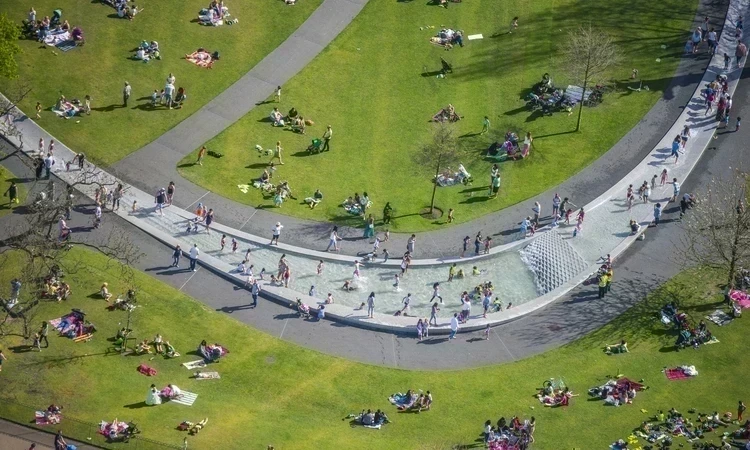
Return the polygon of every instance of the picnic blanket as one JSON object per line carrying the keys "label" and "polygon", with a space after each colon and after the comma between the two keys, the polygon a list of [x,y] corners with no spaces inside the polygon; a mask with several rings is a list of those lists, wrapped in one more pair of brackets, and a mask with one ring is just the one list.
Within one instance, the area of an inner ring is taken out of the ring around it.
{"label": "picnic blanket", "polygon": [[49,46],[55,46],[59,43],[71,40],[71,32],[65,31],[61,33],[51,34],[44,38],[44,43]]}
{"label": "picnic blanket", "polygon": [[144,364],[140,364],[137,368],[138,372],[147,376],[154,376],[157,374],[157,370],[148,366],[148,365]]}
{"label": "picnic blanket", "polygon": [[65,40],[67,41],[62,41],[55,44],[55,47],[59,49],[60,51],[65,52],[66,52],[73,49],[77,47],[76,42],[73,40]]}
{"label": "picnic blanket", "polygon": [[182,365],[189,370],[193,370],[199,368],[205,367],[206,365],[205,361],[203,360],[198,360],[190,362],[184,363]]}
{"label": "picnic blanket", "polygon": [[48,425],[52,425],[59,424],[61,420],[61,414],[56,414],[45,411],[35,411],[35,421],[36,425],[41,425],[39,426]]}
{"label": "picnic blanket", "polygon": [[398,407],[407,407],[412,405],[417,398],[417,394],[413,393],[409,396],[406,394],[401,393],[392,394],[388,399],[390,403]]}
{"label": "picnic blanket", "polygon": [[705,316],[705,318],[711,321],[720,326],[726,325],[732,321],[732,317],[718,309],[709,315]]}
{"label": "picnic blanket", "polygon": [[730,299],[735,302],[744,309],[750,308],[750,297],[746,292],[737,290],[730,290],[729,295]]}
{"label": "picnic blanket", "polygon": [[194,373],[194,378],[198,380],[215,379],[219,379],[221,378],[219,373],[214,371],[204,372],[199,372],[201,371]]}
{"label": "picnic blanket", "polygon": [[697,376],[698,373],[694,366],[681,366],[679,367],[665,369],[664,373],[667,379],[674,381],[675,380],[687,379],[693,376]]}
{"label": "picnic blanket", "polygon": [[53,319],[48,321],[49,325],[54,329],[58,331],[61,336],[65,336],[72,339],[92,331],[83,325],[83,316],[76,312],[72,312],[60,318]]}
{"label": "picnic blanket", "polygon": [[185,59],[201,67],[210,68],[212,67],[214,61],[212,56],[209,52],[203,51],[197,51],[193,53],[185,55]]}
{"label": "picnic blanket", "polygon": [[182,395],[176,398],[170,400],[170,403],[176,403],[181,404],[187,406],[192,406],[196,399],[198,394],[193,393],[185,391],[182,391]]}
{"label": "picnic blanket", "polygon": [[117,421],[113,424],[105,421],[102,421],[97,432],[105,436],[109,436],[113,430],[118,435],[125,432],[128,428],[128,424],[124,422]]}
{"label": "picnic blanket", "polygon": [[67,102],[63,105],[63,109],[57,109],[53,107],[52,112],[61,117],[70,117],[75,115],[80,112],[80,108],[72,103]]}

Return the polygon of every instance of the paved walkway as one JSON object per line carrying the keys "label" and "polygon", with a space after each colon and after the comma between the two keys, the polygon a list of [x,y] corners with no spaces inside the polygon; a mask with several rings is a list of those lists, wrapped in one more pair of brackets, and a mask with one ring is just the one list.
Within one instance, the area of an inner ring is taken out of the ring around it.
{"label": "paved walkway", "polygon": [[[290,309],[270,301],[262,301],[256,310],[248,306],[251,300],[246,291],[237,289],[218,275],[202,268],[195,273],[168,270],[171,250],[152,237],[120,218],[110,214],[106,216],[101,235],[107,235],[109,227],[116,226],[131,237],[134,243],[146,253],[137,268],[203,302],[215,310],[278,338],[325,353],[366,363],[408,369],[433,370],[482,366],[513,361],[548,351],[578,338],[605,324],[636,303],[680,269],[674,255],[674,245],[679,242],[678,208],[671,207],[664,212],[663,226],[648,232],[647,240],[636,243],[623,253],[618,260],[613,292],[603,300],[597,299],[595,288],[577,287],[552,304],[515,321],[494,328],[489,342],[478,341],[473,333],[461,335],[454,342],[446,343],[444,336],[436,336],[420,344],[412,335],[381,333],[327,321],[317,322],[301,320]],[[684,190],[693,191],[714,177],[730,176],[733,167],[750,167],[750,153],[745,151],[748,130],[736,133],[721,134],[701,160],[683,185]],[[750,117],[750,84],[744,83],[735,94],[737,114]],[[18,159],[11,157],[1,162],[19,177],[29,176]],[[90,218],[76,211],[70,226],[90,224]],[[0,236],[10,220],[20,220],[20,216],[13,214],[0,219]],[[33,181],[25,183],[32,192],[44,188],[43,183],[35,185]],[[82,203],[79,210],[86,210],[89,199],[76,199]]]}
{"label": "paved walkway", "polygon": [[[36,444],[35,450],[53,450],[54,446],[54,434],[47,433],[31,428],[19,425],[15,423],[0,419],[0,450],[28,450],[32,444]],[[93,450],[100,447],[95,447],[75,441],[66,438],[66,442],[77,446],[78,450]],[[62,428],[64,433],[64,425]],[[55,429],[50,431],[57,431]]]}
{"label": "paved walkway", "polygon": [[[284,241],[292,246],[321,250],[326,246],[331,225],[281,215],[270,210],[258,209],[229,200],[195,185],[178,174],[176,167],[181,159],[237,120],[256,103],[267,98],[276,84],[282,84],[303,67],[320,49],[314,44],[334,35],[330,32],[323,37],[314,37],[309,29],[323,17],[329,18],[328,6],[333,0],[326,0],[321,8],[288,41],[295,42],[302,39],[305,44],[298,47],[300,53],[292,54],[292,48],[282,45],[249,73],[218,98],[159,139],[116,164],[117,174],[135,186],[148,192],[155,192],[158,187],[164,187],[171,180],[176,182],[178,189],[175,204],[186,209],[200,201],[213,207],[222,224],[257,236],[267,236],[273,224],[280,220],[285,226]],[[708,58],[704,51],[696,57],[683,57],[673,79],[663,96],[645,117],[611,149],[591,165],[562,184],[519,204],[462,225],[419,234],[418,258],[437,258],[457,255],[462,238],[467,235],[473,236],[481,229],[485,235],[491,234],[496,246],[514,239],[521,219],[530,214],[535,199],[547,208],[555,192],[568,197],[577,205],[584,205],[611,187],[611,179],[620,179],[649,153],[680,114],[692,95],[706,68]],[[728,1],[701,0],[692,29],[699,26],[705,16],[710,16],[712,25],[720,32]],[[340,233],[345,240],[342,244],[342,254],[354,255],[370,248],[369,242],[361,238],[361,229],[340,227]],[[407,235],[392,233],[388,247],[392,254],[397,254],[406,248]],[[348,0],[335,0],[348,8],[342,11],[335,9],[335,16],[352,17],[362,4],[350,5]],[[271,71],[263,64],[282,66],[281,59],[285,62],[282,69]],[[554,136],[539,136],[535,139],[554,139]],[[345,25],[342,20],[336,18],[336,25]],[[247,99],[238,106],[236,98]],[[686,29],[684,33],[686,40],[690,31]]]}

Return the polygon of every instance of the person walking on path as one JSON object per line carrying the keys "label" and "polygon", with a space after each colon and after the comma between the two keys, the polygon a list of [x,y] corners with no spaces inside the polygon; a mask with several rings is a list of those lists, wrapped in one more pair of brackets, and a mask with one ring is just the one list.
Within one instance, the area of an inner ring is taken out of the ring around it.
{"label": "person walking on path", "polygon": [[190,250],[189,253],[190,264],[189,267],[192,272],[196,272],[196,265],[200,252],[196,243]]}
{"label": "person walking on path", "polygon": [[434,302],[431,308],[430,318],[428,322],[430,325],[434,323],[435,327],[436,326],[438,325],[437,320],[437,314],[440,310],[440,309],[437,302]]}
{"label": "person walking on path", "polygon": [[273,245],[275,243],[278,247],[278,242],[280,235],[281,231],[284,226],[280,223],[282,222],[277,222],[275,226],[272,229],[272,238],[269,244],[269,245]]}
{"label": "person walking on path", "polygon": [[482,123],[482,131],[478,134],[482,135],[486,133],[490,130],[490,121],[488,117],[489,116],[484,116]]}
{"label": "person walking on path", "polygon": [[539,202],[537,202],[539,201],[535,202],[533,207],[532,210],[534,214],[534,218],[533,221],[538,227],[541,214],[541,206]]}
{"label": "person walking on path", "polygon": [[257,307],[257,301],[259,293],[261,289],[260,285],[256,279],[254,279],[252,284],[251,287],[251,295],[253,299],[252,307]]}
{"label": "person walking on path", "polygon": [[120,202],[120,201],[123,196],[124,188],[122,184],[118,184],[118,186],[114,189],[112,197],[112,210],[115,211],[119,210]]}
{"label": "person walking on path", "polygon": [[676,200],[679,195],[681,186],[680,187],[680,183],[678,183],[677,178],[673,178],[673,195],[671,199],[670,198],[670,202],[672,202],[676,201]]}
{"label": "person walking on path", "polygon": [[742,400],[738,401],[737,418],[738,422],[743,420],[743,413],[744,413],[746,409],[746,405],[741,401]]}
{"label": "person walking on path", "polygon": [[205,156],[207,150],[205,146],[202,146],[198,154],[196,164],[200,165],[201,166],[203,165],[202,162]]}
{"label": "person walking on path", "polygon": [[166,202],[167,206],[171,206],[173,202],[173,197],[175,193],[176,189],[175,183],[172,181],[170,181],[166,192]]}
{"label": "person walking on path", "polygon": [[460,254],[460,258],[463,258],[471,242],[470,236],[466,235],[468,236],[465,236],[462,242],[462,250]]}
{"label": "person walking on path", "polygon": [[321,153],[322,152],[330,150],[330,148],[329,143],[332,137],[332,126],[328,124],[327,128],[322,137],[324,143],[321,149]]}
{"label": "person walking on path", "polygon": [[368,296],[367,303],[367,310],[368,318],[373,318],[374,310],[375,292],[370,292],[372,293]]}
{"label": "person walking on path", "polygon": [[416,238],[415,234],[412,234],[408,240],[407,243],[407,250],[410,254],[414,255],[415,249]]}
{"label": "person walking on path", "polygon": [[160,188],[155,197],[156,208],[155,209],[159,214],[159,215],[163,216],[163,208],[166,201],[166,193],[165,189],[161,188]]}
{"label": "person walking on path", "polygon": [[661,205],[662,204],[658,203],[654,206],[654,213],[653,211],[654,221],[654,226],[658,226],[661,216],[662,212]]}
{"label": "person walking on path", "polygon": [[55,163],[54,159],[53,159],[51,154],[48,153],[46,158],[44,159],[44,163],[45,175],[46,179],[49,179],[51,173],[52,167]]}
{"label": "person walking on path", "polygon": [[48,336],[49,330],[49,326],[48,322],[44,321],[43,321],[41,325],[40,329],[38,333],[40,341],[44,341],[45,345],[45,349],[49,347]]}
{"label": "person walking on path", "polygon": [[128,106],[128,99],[129,99],[131,95],[132,89],[131,85],[126,81],[122,92],[123,94],[123,106],[126,107]]}
{"label": "person walking on path", "polygon": [[457,332],[459,328],[458,313],[454,313],[453,317],[451,318],[450,327],[451,331],[450,333],[449,340],[454,339]]}
{"label": "person walking on path", "polygon": [[334,250],[338,252],[339,250],[340,252],[340,247],[338,246],[338,242],[341,238],[339,236],[337,232],[338,230],[338,226],[334,226],[330,234],[329,239],[329,243],[325,251],[328,252],[333,245]]}
{"label": "person walking on path", "polygon": [[607,292],[607,285],[608,275],[607,273],[600,275],[598,286],[598,297],[599,299],[603,299]]}
{"label": "person walking on path", "polygon": [[746,45],[741,41],[739,41],[736,47],[735,52],[736,63],[736,67],[739,68],[742,66],[742,62],[743,58],[747,55],[748,50]]}
{"label": "person walking on path", "polygon": [[171,267],[179,268],[179,263],[182,253],[182,251],[180,245],[176,245],[172,255],[173,261]]}
{"label": "person walking on path", "polygon": [[555,193],[555,194],[552,200],[552,217],[556,217],[554,216],[560,213],[560,207],[562,200],[558,193]]}
{"label": "person walking on path", "polygon": [[55,436],[55,450],[68,450],[68,444],[69,443],[65,442],[65,438],[63,437],[62,430],[57,430],[57,434]]}
{"label": "person walking on path", "polygon": [[12,209],[13,203],[18,203],[18,189],[16,183],[12,181],[9,187],[3,195],[9,198],[8,204],[10,209],[11,207]]}
{"label": "person walking on path", "polygon": [[206,213],[205,220],[205,225],[207,234],[210,234],[210,227],[214,219],[214,213],[213,209],[208,209],[210,210]]}
{"label": "person walking on path", "polygon": [[480,254],[480,250],[482,243],[482,236],[481,231],[477,233],[477,234],[474,241],[475,252],[475,256]]}

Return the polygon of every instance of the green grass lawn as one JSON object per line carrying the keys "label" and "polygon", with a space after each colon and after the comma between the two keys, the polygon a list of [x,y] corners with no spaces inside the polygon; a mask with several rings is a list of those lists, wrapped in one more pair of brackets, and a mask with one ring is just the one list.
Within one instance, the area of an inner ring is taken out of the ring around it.
{"label": "green grass lawn", "polygon": [[[67,0],[40,0],[33,3],[39,20],[58,8],[63,9],[63,18],[84,31],[87,45],[64,53],[31,40],[20,41],[23,52],[19,57],[21,79],[29,82],[34,91],[20,106],[32,118],[36,102],[40,101],[45,108],[40,125],[75,151],[84,151],[87,156],[100,163],[112,164],[167,131],[227,88],[288,37],[320,4],[322,0],[303,0],[293,7],[286,6],[282,1],[249,0],[226,3],[231,14],[240,20],[233,26],[205,27],[196,23],[199,10],[209,4],[206,0],[142,0],[135,4],[146,9],[132,21],[117,18],[115,10],[107,5],[89,1]],[[142,106],[148,102],[139,98],[150,96],[154,89],[162,89],[169,72],[176,76],[176,87],[185,87],[189,99],[182,110],[152,109]],[[93,98],[91,115],[74,120],[60,120],[49,110],[62,92],[66,97],[83,99],[88,93]],[[156,40],[160,45],[163,60],[146,63],[128,59],[142,40]],[[200,48],[220,52],[221,58],[210,71],[183,60],[184,55]],[[0,2],[0,12],[19,22],[24,19],[31,4],[27,2]],[[133,88],[130,105],[121,109],[124,81],[129,81]],[[7,89],[8,83],[0,83],[0,90]]]}
{"label": "green grass lawn", "polygon": [[[675,0],[649,5],[620,0],[597,0],[582,2],[563,0],[525,2],[521,5],[490,0],[476,0],[445,9],[418,2],[370,2],[350,26],[324,52],[286,86],[280,109],[285,114],[292,106],[315,123],[304,136],[272,127],[265,119],[274,105],[269,103],[258,108],[206,145],[227,156],[221,159],[208,158],[202,167],[189,165],[195,161],[195,153],[186,157],[179,169],[186,178],[234,200],[253,205],[272,206],[256,189],[244,194],[236,187],[260,176],[268,157],[258,158],[254,145],[271,148],[281,140],[285,165],[276,172],[279,179],[288,181],[301,200],[319,187],[327,198],[315,211],[293,202],[283,205],[278,212],[306,218],[360,224],[338,205],[348,196],[368,191],[377,217],[388,200],[396,210],[392,230],[415,231],[434,229],[445,221],[428,221],[414,214],[430,202],[433,167],[418,167],[411,159],[413,152],[430,140],[430,117],[450,102],[464,118],[455,126],[469,152],[462,162],[477,179],[471,189],[457,186],[438,189],[437,202],[442,209],[455,208],[456,223],[461,223],[526,199],[572,176],[605,152],[638,122],[664,92],[677,65],[694,13],[695,0],[686,5]],[[556,113],[552,118],[529,113],[522,98],[546,71],[563,88],[568,85],[560,52],[568,31],[575,29],[584,17],[597,18],[593,25],[613,35],[624,56],[622,64],[611,72],[620,92],[605,97],[604,104],[584,111],[582,133],[570,133],[575,127],[575,114]],[[486,194],[491,163],[482,158],[494,135],[502,137],[507,129],[516,130],[521,137],[529,130],[537,138],[529,160],[501,164],[502,184],[499,199],[489,201]],[[468,34],[482,33],[484,37],[447,52],[427,41],[443,26],[460,28]],[[327,124],[333,125],[332,152],[310,157],[303,151],[314,137],[321,137]],[[634,93],[626,88],[631,69],[637,68],[651,91]],[[442,80],[422,73],[440,69],[440,56],[453,63],[455,71]],[[481,130],[483,115],[491,117],[492,134],[473,136]],[[505,34],[512,16],[520,15],[520,28],[512,34]]]}
{"label": "green grass lawn", "polygon": [[[136,420],[149,438],[174,443],[181,442],[184,435],[174,429],[183,420],[209,419],[208,427],[192,440],[191,448],[240,448],[262,448],[271,443],[278,449],[349,448],[404,449],[450,449],[453,445],[473,443],[486,419],[496,420],[501,416],[537,416],[536,449],[599,449],[624,436],[657,410],[674,407],[684,412],[693,407],[705,412],[732,410],[743,394],[750,362],[745,356],[750,323],[745,317],[723,328],[711,327],[722,343],[693,350],[672,352],[673,332],[665,330],[654,314],[663,303],[676,297],[696,320],[719,306],[721,297],[712,274],[691,272],[680,275],[613,323],[570,345],[514,363],[469,370],[432,372],[408,371],[361,364],[307,350],[256,331],[143,274],[136,274],[140,305],[132,321],[137,338],[152,337],[159,332],[184,354],[177,360],[107,353],[108,339],[126,319],[125,312],[108,312],[103,301],[90,298],[106,280],[115,294],[125,290],[118,282],[118,267],[87,251],[73,250],[68,258],[82,262],[79,272],[68,275],[75,295],[66,303],[46,303],[37,314],[38,321],[59,317],[74,307],[83,309],[100,330],[91,342],[78,344],[62,337],[52,337],[49,350],[17,353],[7,350],[23,343],[17,336],[4,336],[0,342],[8,357],[2,371],[3,395],[31,405],[63,404],[68,415],[93,422],[105,419]],[[585,391],[617,373],[645,382],[651,389],[639,394],[632,406],[614,408],[586,398]],[[188,354],[203,339],[224,344],[232,352],[214,367],[223,379],[195,382],[180,364],[196,358]],[[562,377],[573,390],[583,394],[567,408],[544,409],[533,396],[538,386],[549,377]],[[386,399],[389,394],[411,388],[431,390],[436,400],[432,411],[420,414],[398,414]],[[170,382],[199,395],[193,407],[166,404],[156,407],[140,407],[151,382],[162,387]],[[363,408],[385,408],[394,422],[379,431],[350,427],[340,418]],[[695,364],[701,375],[688,381],[670,382],[660,372],[664,366]],[[601,347],[624,338],[629,341],[630,354],[606,356]],[[11,406],[0,402],[0,415],[24,422],[32,419]],[[0,268],[0,285],[5,286],[15,272],[11,260]],[[148,363],[160,372],[150,379],[135,371],[139,363]],[[478,355],[483,345],[500,345],[495,340],[476,342]],[[63,423],[62,429],[69,433],[76,425]]]}
{"label": "green grass lawn", "polygon": [[18,195],[19,203],[11,205],[8,203],[9,198],[5,196],[0,197],[0,217],[1,217],[12,212],[12,208],[24,204],[27,192],[24,186],[20,182],[18,178],[3,166],[0,166],[0,179],[3,183],[0,183],[0,192],[6,193],[12,181],[16,181],[18,188]]}

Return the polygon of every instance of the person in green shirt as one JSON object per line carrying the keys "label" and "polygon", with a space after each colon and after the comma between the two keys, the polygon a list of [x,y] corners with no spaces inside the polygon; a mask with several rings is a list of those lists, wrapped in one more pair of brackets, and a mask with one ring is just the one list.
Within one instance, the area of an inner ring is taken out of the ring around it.
{"label": "person in green shirt", "polygon": [[482,123],[483,127],[481,133],[480,131],[480,135],[484,134],[488,132],[490,128],[490,122],[488,116],[484,116]]}
{"label": "person in green shirt", "polygon": [[607,286],[609,279],[609,275],[605,273],[605,274],[601,275],[599,281],[598,288],[599,286],[598,298],[600,299],[604,298],[605,295],[607,291]]}

